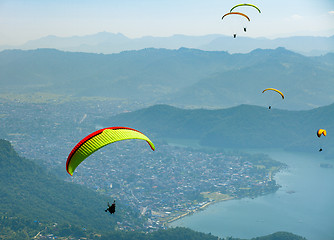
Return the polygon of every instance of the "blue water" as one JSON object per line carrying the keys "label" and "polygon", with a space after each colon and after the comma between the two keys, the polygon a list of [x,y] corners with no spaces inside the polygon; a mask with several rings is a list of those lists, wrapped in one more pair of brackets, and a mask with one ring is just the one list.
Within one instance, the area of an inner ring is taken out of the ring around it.
{"label": "blue water", "polygon": [[232,200],[215,204],[210,206],[203,211],[181,219],[171,224],[172,227],[178,226],[187,227],[197,231],[208,233],[221,237],[231,236],[241,238],[251,238],[270,234],[279,231],[286,231],[303,236],[310,240],[334,240],[334,168],[321,168],[319,163],[330,163],[334,165],[334,159],[326,160],[321,157],[321,153],[309,154],[293,153],[281,151],[267,151],[263,150],[258,152],[268,153],[270,157],[284,163],[288,164],[289,168],[275,175],[275,179],[282,187],[275,193],[253,199],[248,199]]}

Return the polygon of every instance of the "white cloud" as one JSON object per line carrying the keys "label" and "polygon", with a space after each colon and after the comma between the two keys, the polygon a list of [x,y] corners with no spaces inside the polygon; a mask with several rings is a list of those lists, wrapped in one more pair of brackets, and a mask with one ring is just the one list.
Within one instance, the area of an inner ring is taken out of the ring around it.
{"label": "white cloud", "polygon": [[304,18],[300,15],[296,14],[295,14],[291,16],[291,19],[294,20],[300,20]]}
{"label": "white cloud", "polygon": [[334,10],[327,12],[331,15],[334,15]]}

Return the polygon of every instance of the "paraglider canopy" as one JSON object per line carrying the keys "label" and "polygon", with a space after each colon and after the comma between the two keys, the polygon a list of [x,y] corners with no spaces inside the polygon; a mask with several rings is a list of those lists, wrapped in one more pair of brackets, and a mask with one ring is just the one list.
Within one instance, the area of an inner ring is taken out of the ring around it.
{"label": "paraglider canopy", "polygon": [[258,10],[259,13],[261,13],[261,10],[256,6],[252,4],[242,3],[244,4],[240,4],[236,5],[233,7],[232,8],[230,11],[231,13],[235,8],[243,6],[247,6],[252,7]]}
{"label": "paraglider canopy", "polygon": [[245,17],[249,22],[250,20],[250,18],[245,14],[238,12],[228,12],[230,13],[225,13],[227,14],[223,15],[222,19],[224,19],[226,16],[231,15],[239,15]]}
{"label": "paraglider canopy", "polygon": [[[327,131],[324,129],[318,129],[316,135],[317,133],[317,135],[319,139],[322,135],[325,136],[327,135]],[[319,152],[322,152],[323,150],[322,145],[321,147],[322,143],[320,146]],[[322,141],[320,138],[319,141]]]}
{"label": "paraglider canopy", "polygon": [[[222,20],[227,21],[223,19],[227,16],[240,16],[244,19],[246,20],[247,18],[248,22],[246,23],[250,22],[250,19],[246,14],[238,12],[230,12],[223,15]],[[230,25],[240,25],[239,24],[239,22],[242,23],[238,17],[237,21],[238,23],[236,24],[236,22],[230,22]],[[237,34],[236,29],[234,29],[234,32],[233,37],[236,38]],[[243,27],[244,32],[246,32],[246,26]],[[245,23],[242,24],[245,25]]]}
{"label": "paraglider canopy", "polygon": [[318,129],[317,134],[317,135],[320,139],[321,135],[326,136],[327,133],[325,129]]}
{"label": "paraglider canopy", "polygon": [[269,88],[265,89],[261,92],[263,93],[269,90],[274,91],[280,94],[283,100],[284,98],[284,94],[280,91],[276,89],[272,88]]}
{"label": "paraglider canopy", "polygon": [[123,140],[132,139],[139,139],[147,141],[153,151],[156,149],[154,145],[149,138],[142,133],[136,130],[131,128],[121,127],[111,127],[109,128],[104,128],[92,133],[84,138],[73,148],[69,155],[67,159],[66,165],[66,169],[69,174],[72,175],[77,166],[84,160],[93,153],[103,147],[111,143]]}

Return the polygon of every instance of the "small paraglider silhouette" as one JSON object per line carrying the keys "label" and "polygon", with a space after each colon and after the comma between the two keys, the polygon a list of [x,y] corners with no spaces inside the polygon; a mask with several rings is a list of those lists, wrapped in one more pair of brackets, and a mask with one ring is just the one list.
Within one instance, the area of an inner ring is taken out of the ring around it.
{"label": "small paraglider silhouette", "polygon": [[109,201],[108,204],[108,208],[104,211],[107,212],[108,212],[109,210],[110,214],[114,214],[115,212],[116,204],[114,199],[114,203],[113,201],[112,205],[109,205]]}

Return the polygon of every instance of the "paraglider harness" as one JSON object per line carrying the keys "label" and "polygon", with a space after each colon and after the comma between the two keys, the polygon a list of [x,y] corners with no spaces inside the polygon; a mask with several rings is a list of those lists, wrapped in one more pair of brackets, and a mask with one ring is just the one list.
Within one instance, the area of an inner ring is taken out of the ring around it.
{"label": "paraglider harness", "polygon": [[115,212],[115,206],[116,208],[115,199],[113,203],[110,207],[109,202],[108,203],[108,207],[105,211],[105,212],[109,211],[111,213],[109,214],[114,214]]}

